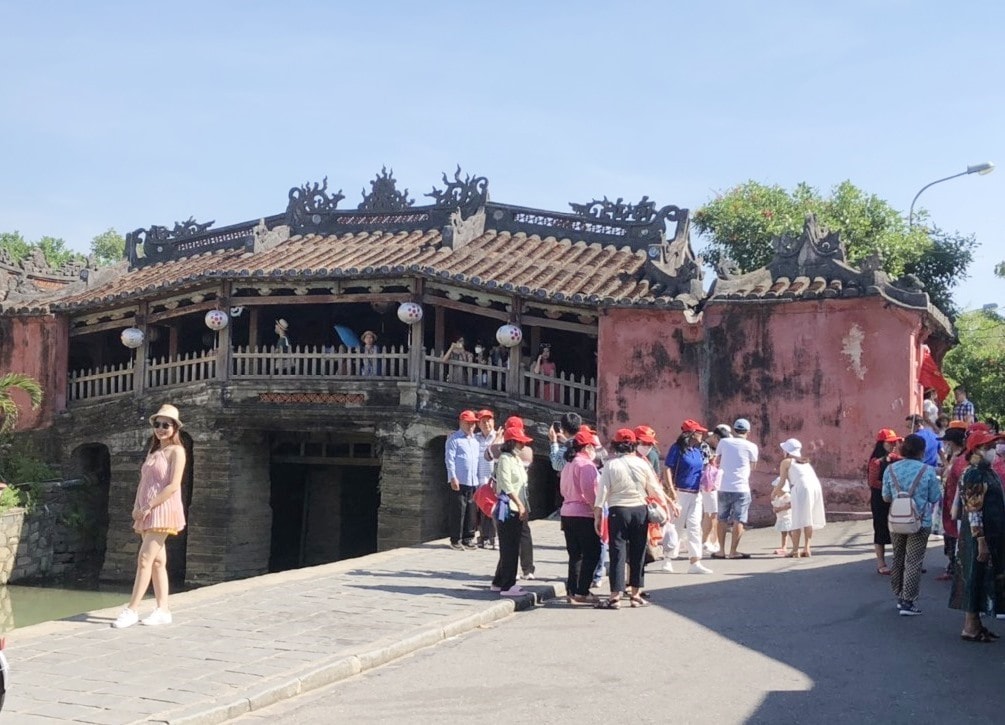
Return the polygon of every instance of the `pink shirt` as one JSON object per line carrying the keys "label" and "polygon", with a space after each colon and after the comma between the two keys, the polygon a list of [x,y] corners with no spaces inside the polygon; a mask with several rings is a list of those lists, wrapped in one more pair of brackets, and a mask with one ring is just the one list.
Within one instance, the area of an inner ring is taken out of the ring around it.
{"label": "pink shirt", "polygon": [[[141,469],[141,479],[136,494],[134,507],[142,510],[171,483],[171,467],[163,449],[159,449],[148,455]],[[176,533],[184,529],[186,524],[180,490],[173,493],[169,499],[156,507],[135,526],[140,532],[152,529],[172,531]]]}
{"label": "pink shirt", "polygon": [[564,499],[560,512],[561,516],[593,518],[599,473],[596,466],[584,452],[580,452],[568,463],[562,468],[560,480],[560,492]]}

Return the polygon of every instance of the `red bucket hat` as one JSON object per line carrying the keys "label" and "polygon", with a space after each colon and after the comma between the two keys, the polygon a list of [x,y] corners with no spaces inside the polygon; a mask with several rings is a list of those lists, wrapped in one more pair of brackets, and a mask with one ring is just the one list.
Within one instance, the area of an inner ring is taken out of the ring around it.
{"label": "red bucket hat", "polygon": [[966,440],[966,449],[965,454],[968,458],[979,448],[1003,439],[1001,435],[983,431],[970,432]]}
{"label": "red bucket hat", "polygon": [[876,442],[898,442],[903,440],[903,436],[898,436],[893,429],[886,428],[879,430],[876,436]]}
{"label": "red bucket hat", "polygon": [[708,432],[707,428],[703,427],[700,423],[692,419],[687,419],[682,423],[681,428],[682,432],[686,433],[699,432]]}
{"label": "red bucket hat", "polygon": [[503,437],[505,441],[515,441],[524,444],[531,442],[533,439],[525,433],[523,429],[519,427],[507,427],[504,431]]}
{"label": "red bucket hat", "polygon": [[653,444],[657,443],[657,438],[655,430],[649,426],[645,425],[640,425],[635,428],[634,431],[637,441],[643,444]]}
{"label": "red bucket hat", "polygon": [[617,429],[611,441],[617,443],[637,443],[637,439],[633,430],[628,428]]}

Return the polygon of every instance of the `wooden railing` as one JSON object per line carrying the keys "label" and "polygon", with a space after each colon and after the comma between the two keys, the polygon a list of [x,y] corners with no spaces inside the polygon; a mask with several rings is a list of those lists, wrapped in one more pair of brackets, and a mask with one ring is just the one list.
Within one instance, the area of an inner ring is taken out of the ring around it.
{"label": "wooden railing", "polygon": [[80,401],[98,398],[106,398],[131,393],[134,388],[134,374],[132,361],[115,366],[104,366],[91,371],[76,371],[71,373],[68,380],[67,401]]}
{"label": "wooden railing", "polygon": [[216,372],[217,350],[209,350],[200,352],[186,353],[172,360],[168,357],[150,360],[147,367],[146,388],[156,388],[179,385],[216,379]]}
{"label": "wooden railing", "polygon": [[392,346],[376,352],[364,352],[358,349],[309,347],[294,347],[290,352],[271,347],[237,347],[232,354],[231,379],[247,379],[325,377],[338,379],[368,377],[396,380],[408,380],[408,349],[404,346],[396,347]]}
{"label": "wooden railing", "polygon": [[560,373],[555,376],[550,376],[524,371],[521,377],[521,393],[523,397],[536,399],[550,404],[590,411],[595,411],[597,387],[595,378],[588,378],[584,375],[579,380],[575,375]]}
{"label": "wooden railing", "polygon": [[[274,348],[238,347],[231,351],[230,380],[295,379],[352,379],[409,380],[409,351],[406,346],[384,348],[374,354],[346,348],[295,348],[285,351]],[[521,371],[519,391],[511,391],[508,386],[509,370],[504,366],[452,360],[444,361],[441,354],[423,350],[421,372],[422,381],[501,395],[515,395],[547,405],[592,412],[596,409],[597,386],[596,379],[561,373],[554,377]],[[217,362],[220,356],[216,349],[182,355],[174,359],[155,359],[148,361],[144,384],[149,390],[218,379]],[[73,402],[118,396],[134,392],[135,371],[132,362],[116,366],[71,373],[68,383],[68,401]]]}
{"label": "wooden railing", "polygon": [[503,393],[507,392],[507,381],[508,371],[507,367],[479,363],[453,360],[445,362],[442,355],[434,352],[424,353],[424,379],[434,382],[492,391]]}

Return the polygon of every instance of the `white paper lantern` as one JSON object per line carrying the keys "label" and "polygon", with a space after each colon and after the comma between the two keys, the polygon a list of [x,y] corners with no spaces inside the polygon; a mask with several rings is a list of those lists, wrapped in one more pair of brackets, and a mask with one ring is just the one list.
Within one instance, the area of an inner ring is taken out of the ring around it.
{"label": "white paper lantern", "polygon": [[403,302],[398,306],[397,315],[400,321],[409,325],[415,324],[422,320],[423,316],[423,310],[422,306],[414,302]]}
{"label": "white paper lantern", "polygon": [[205,323],[208,328],[214,331],[218,331],[223,329],[227,326],[229,319],[227,313],[221,310],[209,310],[205,316]]}
{"label": "white paper lantern", "polygon": [[140,329],[135,327],[131,327],[123,330],[120,336],[120,339],[123,345],[128,348],[133,349],[140,347],[143,343],[144,339],[144,332]]}
{"label": "white paper lantern", "polygon": [[512,324],[506,324],[499,327],[496,334],[496,338],[500,345],[504,347],[511,348],[517,346],[522,342],[523,335],[521,328]]}

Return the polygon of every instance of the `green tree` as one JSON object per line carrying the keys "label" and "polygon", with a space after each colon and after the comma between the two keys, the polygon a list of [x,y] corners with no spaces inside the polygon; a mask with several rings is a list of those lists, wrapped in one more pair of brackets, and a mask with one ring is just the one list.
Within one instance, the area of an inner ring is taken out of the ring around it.
{"label": "green tree", "polygon": [[[837,184],[826,197],[805,183],[798,184],[791,192],[778,185],[768,186],[755,181],[749,181],[717,196],[694,214],[695,228],[708,239],[708,247],[701,253],[714,265],[727,256],[744,272],[765,266],[773,257],[773,238],[784,235],[798,236],[802,232],[805,215],[812,212],[823,226],[840,233],[850,263],[856,265],[873,253],[881,255],[884,269],[895,278],[907,273],[916,275],[925,285],[933,301],[948,312],[953,313],[951,293],[954,283],[965,276],[976,242],[974,238],[917,225],[912,230],[901,214],[878,196],[868,194],[847,181]],[[914,216],[924,221],[924,210]]]}
{"label": "green tree", "polygon": [[67,247],[66,243],[63,239],[48,236],[44,236],[34,244],[42,253],[50,267],[57,268],[71,261],[83,261],[84,259],[82,255],[73,251]]}
{"label": "green tree", "polygon": [[23,237],[16,229],[14,232],[0,232],[0,248],[7,250],[15,262],[25,258],[30,252],[32,247]]}
{"label": "green tree", "polygon": [[18,419],[20,412],[19,406],[12,396],[13,390],[19,390],[28,395],[31,408],[35,410],[40,406],[43,398],[42,388],[34,378],[20,373],[8,373],[0,377],[0,436],[12,430]]}
{"label": "green tree", "polygon": [[992,417],[999,421],[1005,421],[1005,319],[993,312],[974,311],[961,314],[955,322],[960,343],[946,354],[942,365],[945,375],[955,384],[963,384],[981,419]]}
{"label": "green tree", "polygon": [[117,263],[124,257],[125,239],[114,228],[110,228],[92,239],[90,249],[97,263],[101,265],[109,265]]}

